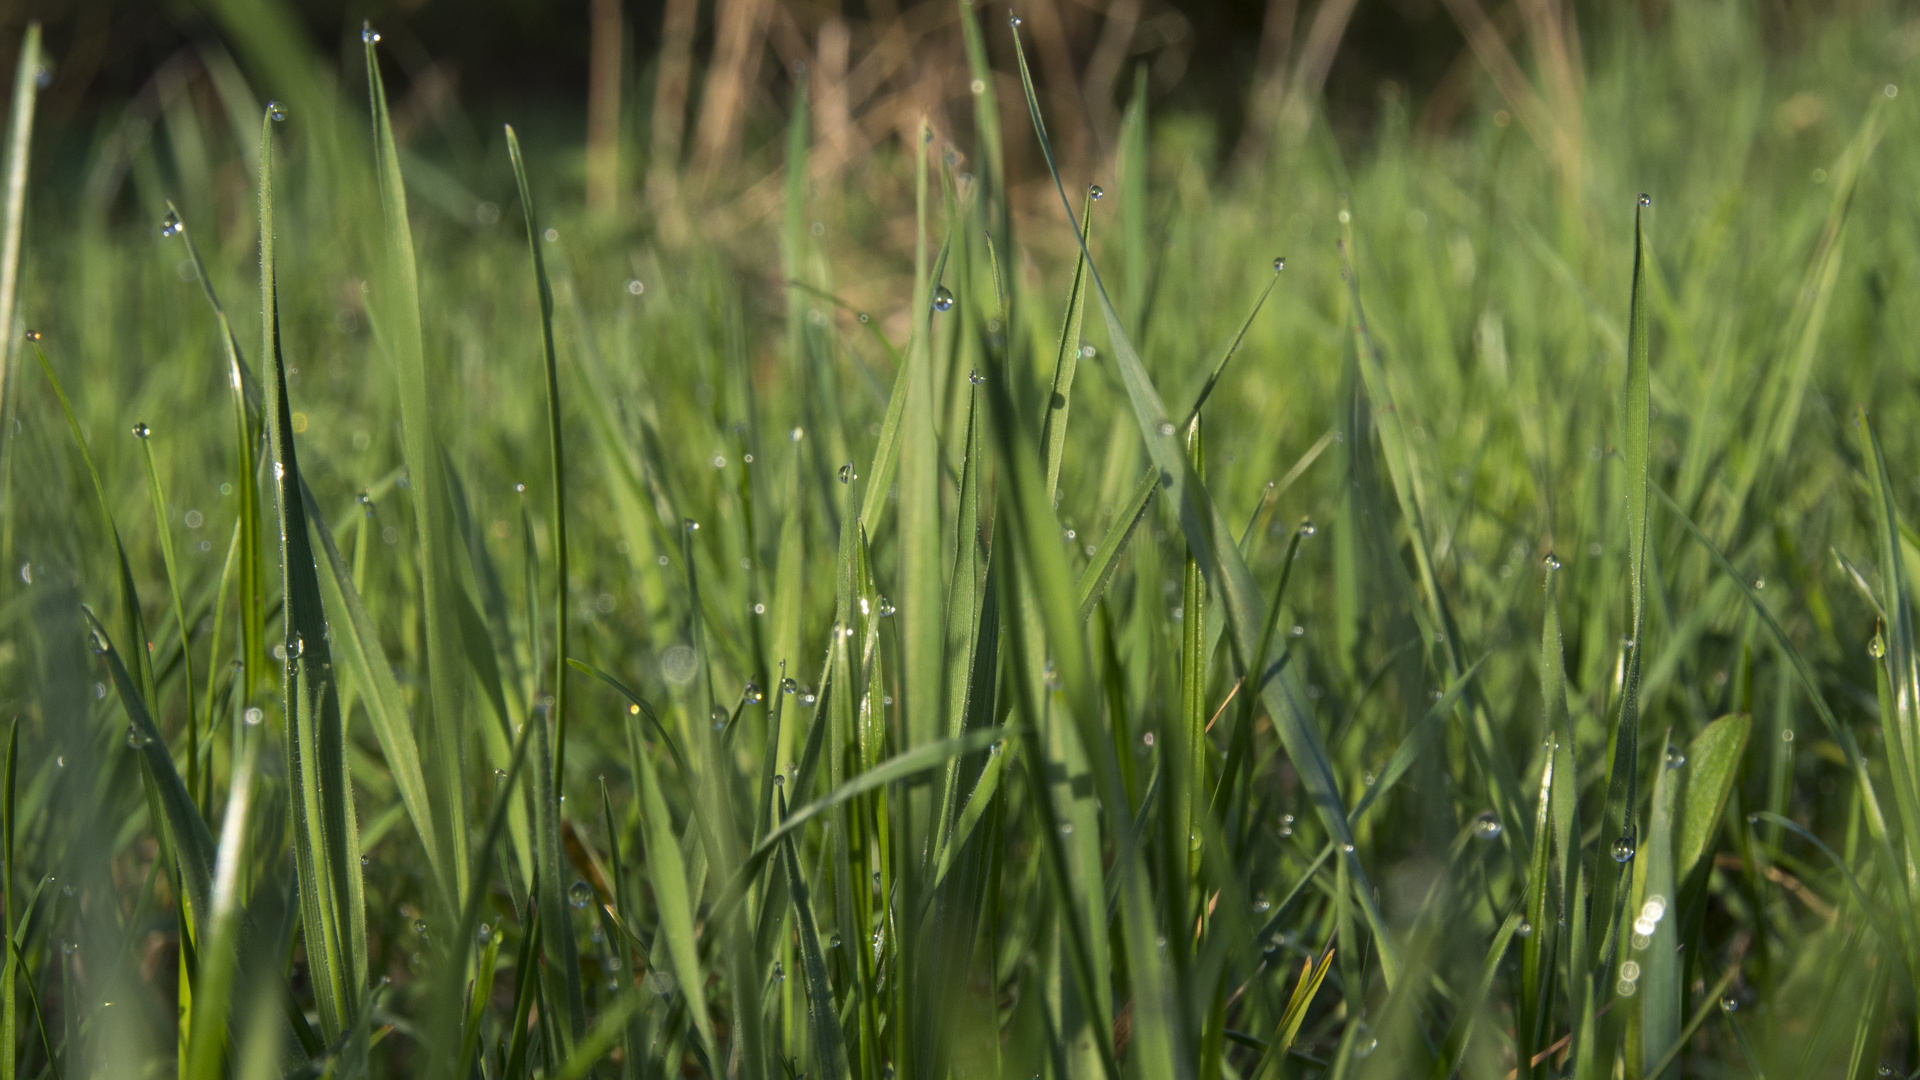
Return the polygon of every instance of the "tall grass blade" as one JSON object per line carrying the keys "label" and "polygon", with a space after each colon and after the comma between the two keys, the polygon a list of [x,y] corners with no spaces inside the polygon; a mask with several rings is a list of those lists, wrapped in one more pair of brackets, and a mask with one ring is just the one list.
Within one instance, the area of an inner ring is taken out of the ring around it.
{"label": "tall grass blade", "polygon": [[[0,523],[0,554],[9,566],[13,564],[15,504],[12,488],[12,416],[17,407],[11,392],[13,364],[19,348],[15,325],[19,291],[21,240],[25,215],[27,177],[40,73],[41,25],[37,20],[27,24],[16,63],[14,91],[8,128],[5,182],[6,197],[0,242],[0,426],[0,500],[4,501],[5,522]],[[7,1080],[11,1080],[12,1059],[9,1055]]]}
{"label": "tall grass blade", "polygon": [[419,706],[429,792],[436,809],[438,862],[453,872],[448,898],[466,895],[470,880],[465,780],[466,733],[463,729],[470,695],[459,621],[459,550],[422,336],[417,273],[404,185],[375,44],[377,34],[365,39],[377,187],[382,209],[384,258],[371,301],[395,370],[406,463],[418,537],[417,562],[420,576],[429,692]]}
{"label": "tall grass blade", "polygon": [[293,844],[308,965],[324,1036],[329,1044],[345,1042],[343,1068],[363,1069],[367,1051],[365,1017],[367,974],[365,913],[357,825],[346,759],[345,734],[333,675],[329,635],[307,521],[280,341],[277,271],[274,240],[272,138],[275,119],[270,112],[263,120],[259,190],[261,250],[260,260],[266,428],[278,516],[284,595],[285,708],[288,780],[291,790]]}

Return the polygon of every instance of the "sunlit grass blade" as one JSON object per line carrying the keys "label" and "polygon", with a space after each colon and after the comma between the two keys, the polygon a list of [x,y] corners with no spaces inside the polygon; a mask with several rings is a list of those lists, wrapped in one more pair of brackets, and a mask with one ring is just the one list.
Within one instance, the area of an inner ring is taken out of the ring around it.
{"label": "sunlit grass blade", "polygon": [[190,793],[199,790],[199,729],[194,710],[194,672],[191,647],[192,629],[181,593],[180,578],[167,511],[167,505],[152,451],[148,426],[142,421],[133,428],[140,447],[156,521],[156,528],[176,623],[181,636],[181,657],[183,676],[183,693],[186,709],[185,729],[187,736],[186,784]]}
{"label": "sunlit grass blade", "polygon": [[370,302],[395,371],[410,492],[413,500],[429,692],[419,705],[423,760],[428,764],[427,784],[434,805],[440,863],[452,869],[453,896],[465,895],[469,886],[468,816],[465,800],[466,721],[470,696],[457,607],[459,551],[422,335],[417,272],[405,192],[375,43],[377,34],[365,39],[376,178],[384,224],[382,261]]}
{"label": "sunlit grass blade", "polygon": [[[6,430],[0,437],[0,499],[4,499],[4,521],[0,521],[0,555],[10,566],[14,555],[15,502],[12,483],[12,419],[17,407],[12,391],[14,362],[19,350],[15,329],[20,277],[20,257],[33,126],[39,88],[41,25],[37,20],[27,24],[18,55],[7,136],[5,215],[0,236],[0,423]],[[12,1080],[13,1060],[8,1055],[5,1080]]]}
{"label": "sunlit grass blade", "polygon": [[443,890],[451,888],[447,867],[438,861],[442,851],[435,842],[434,815],[404,699],[392,666],[381,646],[377,629],[330,532],[318,524],[321,519],[317,502],[302,484],[303,499],[318,545],[315,567],[324,605],[333,615],[328,622],[332,645],[337,646],[342,667],[360,691],[360,699],[396,788],[419,837],[438,886]]}
{"label": "sunlit grass blade", "polygon": [[659,923],[658,936],[663,939],[695,1029],[711,1058],[720,1054],[709,1016],[693,912],[696,898],[692,896],[678,838],[658,777],[639,729],[640,704],[630,705],[627,715],[627,742],[638,789],[643,859]]}

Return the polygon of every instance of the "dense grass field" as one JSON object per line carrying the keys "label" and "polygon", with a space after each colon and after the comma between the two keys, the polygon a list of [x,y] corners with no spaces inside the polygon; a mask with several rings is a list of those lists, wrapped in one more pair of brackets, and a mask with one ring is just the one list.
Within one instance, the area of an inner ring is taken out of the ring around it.
{"label": "dense grass field", "polygon": [[[1482,99],[1450,135],[1419,135],[1392,94],[1370,132],[1299,123],[1229,169],[1214,122],[1132,97],[1109,153],[1057,165],[1007,17],[958,5],[974,82],[951,88],[957,121],[818,177],[804,96],[730,175],[627,196],[611,217],[581,205],[579,148],[531,115],[398,143],[369,33],[323,65],[272,20],[227,15],[242,65],[103,132],[9,137],[0,318],[10,328],[0,413],[0,697],[6,722],[0,1076],[1073,1078],[1884,1076],[1920,1074],[1920,644],[1915,637],[1920,376],[1920,140],[1909,81],[1920,32],[1896,4],[1784,29],[1731,2],[1594,16],[1575,72],[1489,47]],[[10,130],[33,114],[35,39],[27,39]]]}

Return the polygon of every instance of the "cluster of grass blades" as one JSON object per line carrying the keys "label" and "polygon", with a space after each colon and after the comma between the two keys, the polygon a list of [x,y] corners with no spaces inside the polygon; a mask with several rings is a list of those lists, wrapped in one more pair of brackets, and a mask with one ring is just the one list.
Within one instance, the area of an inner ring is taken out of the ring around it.
{"label": "cluster of grass blades", "polygon": [[[320,98],[262,103],[244,153],[258,200],[240,243],[208,241],[168,193],[159,242],[179,274],[140,269],[171,310],[142,343],[179,373],[141,390],[133,438],[80,333],[8,334],[34,379],[0,374],[8,577],[0,683],[13,711],[0,790],[1,1076],[830,1078],[1044,1076],[1051,1080],[1912,1075],[1920,1069],[1920,660],[1912,608],[1920,549],[1886,445],[1912,413],[1874,365],[1822,361],[1834,335],[1899,356],[1878,297],[1914,259],[1856,235],[1857,204],[1891,205],[1878,172],[1914,157],[1887,86],[1834,146],[1817,205],[1750,250],[1730,244],[1725,208],[1665,246],[1648,196],[1604,201],[1598,239],[1547,240],[1519,195],[1476,208],[1441,160],[1392,136],[1292,229],[1317,247],[1286,270],[1232,237],[1252,192],[1154,224],[1149,179],[1186,192],[1207,181],[1155,154],[1142,81],[1123,123],[1116,182],[1069,197],[1018,24],[987,26],[958,4],[977,107],[967,162],[926,124],[908,153],[914,216],[901,322],[842,301],[807,178],[812,118],[803,94],[788,120],[775,335],[714,251],[626,251],[591,222],[541,210],[542,157],[503,130],[511,242],[454,236],[419,206],[459,187],[398,144],[372,27],[361,34],[371,125]],[[1002,29],[1050,188],[1018,236],[988,41]],[[21,233],[38,38],[27,35],[13,110],[0,324],[24,293]],[[245,346],[220,292],[257,247],[260,345]],[[1713,297],[1758,281],[1784,298],[1733,311]],[[74,273],[99,272],[115,240],[87,234]],[[1863,387],[1888,403],[1872,414],[1823,407]],[[1445,207],[1457,226],[1451,244],[1415,244]],[[1499,133],[1485,167],[1514,167]],[[211,405],[178,396],[224,379]]]}

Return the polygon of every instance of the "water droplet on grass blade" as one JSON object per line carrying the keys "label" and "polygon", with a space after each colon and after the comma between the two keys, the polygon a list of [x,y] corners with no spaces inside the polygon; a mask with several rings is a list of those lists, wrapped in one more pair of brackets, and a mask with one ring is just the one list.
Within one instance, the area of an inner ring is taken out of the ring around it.
{"label": "water droplet on grass blade", "polygon": [[1652,203],[1652,198],[1649,194],[1643,193],[1638,196],[1638,205],[1642,207],[1650,207]]}
{"label": "water droplet on grass blade", "polygon": [[250,707],[243,713],[243,721],[248,726],[259,726],[264,720],[264,711],[256,706]]}
{"label": "water droplet on grass blade", "polygon": [[1559,569],[1563,565],[1555,553],[1550,551],[1543,557],[1543,564],[1549,571]]}
{"label": "water droplet on grass blade", "polygon": [[1010,14],[1009,21],[1009,25],[1016,29],[1022,26],[1023,20],[1016,14]]}
{"label": "water droplet on grass blade", "polygon": [[1175,428],[1173,424],[1169,421],[1162,421],[1157,428],[1159,434],[1164,437],[1169,437],[1174,434]]}
{"label": "water droplet on grass blade", "polygon": [[136,438],[144,440],[150,436],[150,427],[143,421],[137,423],[131,428],[132,433]]}
{"label": "water droplet on grass blade", "polygon": [[172,238],[184,231],[184,226],[176,212],[169,211],[163,219],[161,227],[161,235],[165,238]]}
{"label": "water droplet on grass blade", "polygon": [[933,295],[932,303],[935,310],[943,312],[950,310],[954,304],[954,297],[951,291],[943,285],[936,288]]}
{"label": "water droplet on grass blade", "polygon": [[38,330],[32,329],[27,329],[24,335],[25,340],[31,342],[38,342],[42,340],[42,334]]}
{"label": "water droplet on grass blade", "polygon": [[1497,839],[1502,835],[1503,827],[1497,815],[1491,810],[1487,810],[1478,815],[1473,824],[1474,834],[1478,839],[1490,841]]}
{"label": "water droplet on grass blade", "polygon": [[1876,632],[1868,645],[1869,656],[1876,660],[1883,659],[1887,652],[1885,642],[1877,627]]}
{"label": "water droplet on grass blade", "polygon": [[1275,257],[1272,264],[1275,272],[1278,273],[1284,270],[1287,264],[1287,260],[1285,256]]}
{"label": "water droplet on grass blade", "polygon": [[287,117],[287,111],[284,105],[276,100],[270,100],[266,107],[268,116],[273,122],[278,123],[284,122]]}
{"label": "water droplet on grass blade", "polygon": [[1518,937],[1524,940],[1530,938],[1533,932],[1533,927],[1531,923],[1523,920],[1516,928],[1515,932]]}
{"label": "water droplet on grass blade", "polygon": [[574,908],[579,909],[585,908],[592,898],[594,889],[583,879],[576,879],[569,891],[569,901]]}
{"label": "water droplet on grass blade", "polygon": [[135,750],[141,750],[151,744],[152,740],[150,736],[136,724],[130,723],[127,729],[126,740],[128,747]]}
{"label": "water droplet on grass blade", "polygon": [[747,704],[757,705],[764,701],[764,693],[756,683],[748,681],[745,686],[743,697]]}
{"label": "water droplet on grass blade", "polygon": [[1089,186],[1088,193],[1091,200],[1098,201],[1103,197],[1104,192],[1100,185],[1094,184]]}
{"label": "water droplet on grass blade", "polygon": [[362,39],[365,44],[376,44],[382,40],[381,34],[370,26],[370,21],[363,20]]}
{"label": "water droplet on grass blade", "polygon": [[1670,770],[1678,769],[1686,763],[1686,757],[1683,751],[1677,746],[1669,746],[1665,755],[1665,767]]}
{"label": "water droplet on grass blade", "polygon": [[1721,998],[1720,1005],[1721,1010],[1726,1013],[1732,1013],[1737,1011],[1739,1007],[1738,1000],[1731,996]]}
{"label": "water droplet on grass blade", "polygon": [[838,479],[843,483],[848,483],[856,477],[853,464],[850,462],[842,465],[838,471]]}
{"label": "water droplet on grass blade", "polygon": [[1610,849],[1611,857],[1618,863],[1627,863],[1634,858],[1636,851],[1636,844],[1633,837],[1623,835],[1613,842]]}
{"label": "water droplet on grass blade", "polygon": [[971,384],[976,386],[983,385],[986,380],[984,376],[980,373],[978,369],[972,369],[969,374],[969,380]]}

